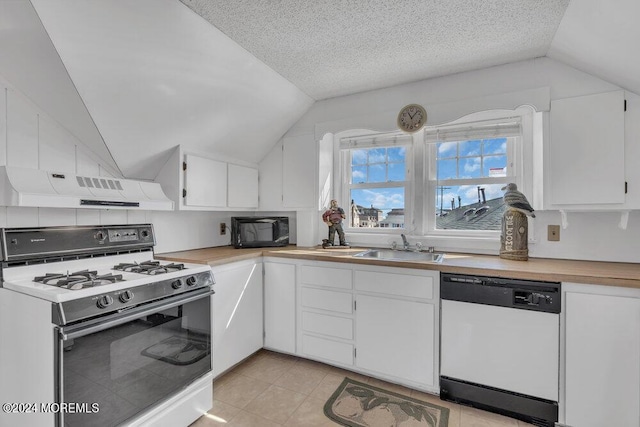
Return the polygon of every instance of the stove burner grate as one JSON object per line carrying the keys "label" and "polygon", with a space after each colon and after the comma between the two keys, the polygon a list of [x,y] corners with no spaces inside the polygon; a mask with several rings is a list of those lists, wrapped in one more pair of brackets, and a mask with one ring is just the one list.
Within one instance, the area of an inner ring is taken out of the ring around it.
{"label": "stove burner grate", "polygon": [[147,261],[140,263],[121,263],[113,267],[114,270],[118,270],[128,272],[151,275],[157,275],[186,269],[185,268],[184,264],[171,263],[162,265],[159,261]]}
{"label": "stove burner grate", "polygon": [[39,276],[32,279],[36,282],[67,289],[75,290],[124,281],[123,276],[121,275],[115,275],[110,273],[98,276],[97,271],[82,270],[77,272],[64,274],[52,273],[46,273],[45,276]]}

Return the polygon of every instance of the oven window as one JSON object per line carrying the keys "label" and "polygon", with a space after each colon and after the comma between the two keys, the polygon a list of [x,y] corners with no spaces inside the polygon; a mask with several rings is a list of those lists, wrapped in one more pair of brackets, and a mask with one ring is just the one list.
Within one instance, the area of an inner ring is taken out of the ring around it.
{"label": "oven window", "polygon": [[[64,426],[115,426],[163,401],[211,370],[211,337],[210,298],[206,297],[201,299],[139,318],[130,322],[67,341],[62,341],[62,402],[78,404],[86,410],[64,414]],[[98,404],[99,411],[91,411],[94,403]]]}

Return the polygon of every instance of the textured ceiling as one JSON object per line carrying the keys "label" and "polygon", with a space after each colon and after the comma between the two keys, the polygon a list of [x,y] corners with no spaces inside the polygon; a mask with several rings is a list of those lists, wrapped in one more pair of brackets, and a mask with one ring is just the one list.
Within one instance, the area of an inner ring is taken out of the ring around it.
{"label": "textured ceiling", "polygon": [[263,0],[180,0],[185,4],[312,98],[319,100],[454,73],[477,69],[546,55],[570,0],[410,0],[381,1],[359,0],[319,0],[311,2],[288,0],[273,1]]}

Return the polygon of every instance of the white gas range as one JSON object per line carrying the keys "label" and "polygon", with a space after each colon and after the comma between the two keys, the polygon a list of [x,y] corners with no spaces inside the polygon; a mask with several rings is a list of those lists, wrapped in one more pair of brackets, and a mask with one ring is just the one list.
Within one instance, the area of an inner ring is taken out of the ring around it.
{"label": "white gas range", "polygon": [[[3,345],[13,352],[0,354],[0,371],[7,380],[0,387],[0,397],[3,402],[20,404],[35,403],[34,411],[26,414],[21,408],[0,414],[0,423],[57,426],[91,425],[95,426],[144,425],[159,417],[175,420],[173,425],[187,425],[210,408],[212,399],[211,312],[214,279],[209,267],[196,264],[182,264],[155,260],[152,253],[155,240],[151,224],[133,225],[2,229],[2,286],[0,294],[0,331]],[[24,387],[25,379],[32,375],[34,361],[39,363],[40,378],[30,389]]]}

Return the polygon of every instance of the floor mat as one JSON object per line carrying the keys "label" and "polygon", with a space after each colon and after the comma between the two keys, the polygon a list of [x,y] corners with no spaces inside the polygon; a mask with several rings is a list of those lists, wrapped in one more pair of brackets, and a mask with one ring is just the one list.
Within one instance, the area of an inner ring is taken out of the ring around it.
{"label": "floor mat", "polygon": [[343,382],[325,404],[324,409],[325,415],[334,421],[344,426],[352,427],[401,426],[414,426],[447,427],[450,409],[429,403],[353,380],[347,377]]}

